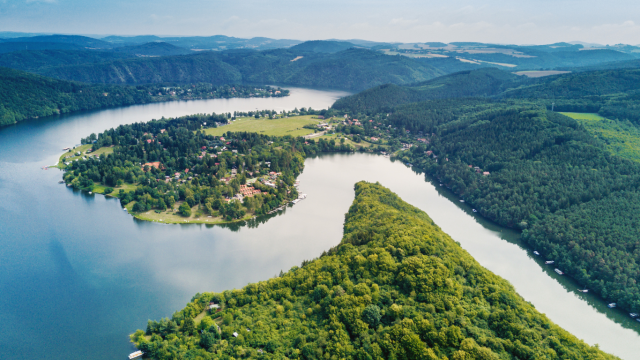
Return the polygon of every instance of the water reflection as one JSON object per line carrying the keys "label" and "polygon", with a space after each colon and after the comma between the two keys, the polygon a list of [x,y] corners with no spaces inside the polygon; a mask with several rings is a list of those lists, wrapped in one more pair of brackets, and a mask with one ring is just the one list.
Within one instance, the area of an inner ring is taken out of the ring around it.
{"label": "water reflection", "polygon": [[[591,344],[599,343],[603,349],[626,359],[635,359],[640,351],[640,336],[628,328],[639,329],[624,313],[607,309],[605,304],[592,294],[575,293],[577,286],[565,277],[559,277],[521,245],[518,232],[499,227],[479,217],[443,187],[401,164],[382,157],[363,154],[334,154],[308,159],[300,179],[301,191],[309,195],[306,199],[280,212],[239,223],[221,226],[198,224],[165,224],[137,221],[124,211],[117,200],[75,191],[58,184],[61,172],[39,170],[42,165],[54,163],[63,147],[88,134],[131,121],[147,120],[166,110],[172,116],[198,112],[222,112],[226,105],[217,108],[214,100],[207,109],[175,108],[170,104],[115,109],[52,121],[20,124],[7,131],[0,130],[0,152],[5,162],[0,162],[0,304],[0,359],[38,358],[83,359],[89,353],[93,359],[122,358],[132,351],[125,335],[145,326],[147,320],[168,316],[185,305],[195,293],[239,288],[250,282],[261,281],[319,255],[339,243],[342,235],[344,217],[354,197],[353,184],[359,180],[379,181],[413,205],[427,212],[437,224],[484,266],[512,283],[518,292],[556,323]],[[327,107],[337,94],[325,94],[325,106],[299,102],[295,106]]]}

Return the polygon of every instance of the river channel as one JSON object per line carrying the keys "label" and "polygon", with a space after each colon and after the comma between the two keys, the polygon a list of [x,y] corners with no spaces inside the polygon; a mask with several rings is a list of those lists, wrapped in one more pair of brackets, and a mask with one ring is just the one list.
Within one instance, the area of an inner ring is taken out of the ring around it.
{"label": "river channel", "polygon": [[41,170],[42,166],[54,164],[63,147],[78,143],[80,138],[125,123],[198,113],[245,111],[258,109],[291,110],[295,107],[325,108],[346,93],[293,88],[289,98],[209,100],[143,105],[29,121],[0,130],[0,324],[0,359],[124,359],[132,350],[127,335],[139,328],[145,329],[147,319],[167,317],[182,307],[198,292],[232,289],[271,277],[321,253],[340,242],[344,217],[354,197],[353,184],[359,180],[377,181],[427,213],[482,265],[511,282],[519,293],[553,321],[578,337],[624,359],[637,359],[640,355],[640,324],[620,311],[608,309],[603,301],[591,294],[577,293],[578,284],[558,275],[519,243],[519,234],[481,219],[442,187],[403,165],[381,156],[361,154],[334,154],[308,159],[300,179],[302,192],[308,195],[306,199],[278,214],[242,226],[172,225],[137,221],[123,211],[117,200],[75,191],[57,183],[62,174],[57,170]]}

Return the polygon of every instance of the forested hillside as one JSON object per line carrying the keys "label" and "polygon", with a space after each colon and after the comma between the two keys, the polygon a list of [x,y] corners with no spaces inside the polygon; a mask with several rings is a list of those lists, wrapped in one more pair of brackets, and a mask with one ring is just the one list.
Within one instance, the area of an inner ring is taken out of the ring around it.
{"label": "forested hillside", "polygon": [[597,113],[604,117],[621,120],[627,120],[640,125],[640,69],[621,69],[600,71],[582,72],[531,79],[493,68],[483,68],[478,70],[458,72],[421,83],[401,86],[383,85],[340,99],[334,103],[333,108],[342,111],[373,113],[380,111],[388,112],[397,105],[433,99],[472,97],[479,97],[501,99],[530,99],[551,109],[559,111]]}
{"label": "forested hillside", "polygon": [[206,53],[189,56],[182,56],[126,59],[100,63],[75,65],[42,69],[39,73],[43,75],[60,79],[90,83],[121,84],[137,84],[175,82],[183,83],[206,82],[218,85],[240,83],[242,79],[241,73],[236,69],[228,64],[219,60],[217,56],[212,56]]}
{"label": "forested hillside", "polygon": [[397,158],[433,176],[485,216],[498,224],[524,230],[523,239],[582,285],[630,311],[640,311],[640,243],[636,240],[640,227],[635,215],[640,188],[640,163],[613,155],[602,141],[591,134],[575,120],[551,111],[532,100],[494,100],[477,98],[436,100],[398,106],[387,116],[383,113],[373,117],[381,120],[382,129],[392,125],[391,137],[405,142],[415,138],[405,133],[422,134],[423,142],[397,154]]}
{"label": "forested hillside", "polygon": [[320,53],[309,50],[278,49],[269,51],[257,51],[241,50],[221,52],[205,52],[184,56],[177,56],[128,59],[76,65],[44,67],[34,70],[40,74],[57,78],[92,83],[135,84],[171,82],[206,82],[216,84],[257,83],[265,84],[272,83],[356,90],[361,90],[386,83],[407,84],[431,79],[444,73],[429,65],[404,57],[390,57],[374,51],[362,49],[350,49],[334,53]]}
{"label": "forested hillside", "polygon": [[[381,185],[362,182],[355,185],[356,197],[345,218],[344,235],[341,244],[318,259],[303,264],[278,277],[237,290],[196,295],[186,308],[174,314],[172,318],[149,322],[146,331],[139,330],[131,338],[146,356],[156,359],[201,359],[255,357],[275,359],[467,359],[613,359],[614,357],[584,343],[551,322],[518,295],[510,284],[482,267],[446,234],[441,231],[426,214],[404,202]],[[221,307],[221,311],[211,310],[203,317],[199,315],[209,307],[210,301]]]}
{"label": "forested hillside", "polygon": [[247,97],[281,97],[289,95],[289,91],[281,88],[268,86],[260,88],[254,86],[236,85],[223,85],[215,86],[209,83],[196,83],[178,84],[172,83],[139,85],[135,87],[114,85],[92,85],[59,80],[0,67],[0,126],[12,124],[26,119],[66,113],[81,110],[86,110],[162,101]]}
{"label": "forested hillside", "polygon": [[0,126],[12,124],[27,119],[65,113],[74,111],[135,104],[150,102],[151,98],[147,92],[128,87],[119,87],[104,85],[87,85],[52,79],[5,68],[0,68]]}
{"label": "forested hillside", "polygon": [[334,103],[333,108],[340,110],[349,110],[353,112],[365,112],[386,111],[397,105],[433,99],[468,97],[486,97],[496,95],[507,89],[527,80],[508,72],[493,68],[484,68],[472,71],[463,71],[422,82],[405,86],[383,85],[340,99]]}
{"label": "forested hillside", "polygon": [[[0,54],[0,66],[20,70],[28,71],[37,73],[46,68],[91,63],[107,62],[121,59],[134,57],[132,54],[124,52],[109,52],[103,51],[81,50],[25,50],[22,47],[21,51],[16,51],[4,54]],[[0,43],[0,49],[4,44]]]}

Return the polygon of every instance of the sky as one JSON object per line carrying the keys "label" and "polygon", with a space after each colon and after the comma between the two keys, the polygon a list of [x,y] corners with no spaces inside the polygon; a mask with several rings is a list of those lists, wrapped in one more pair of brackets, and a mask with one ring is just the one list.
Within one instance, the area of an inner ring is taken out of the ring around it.
{"label": "sky", "polygon": [[196,35],[200,36],[221,35],[249,38],[258,36],[282,39],[312,40],[325,39],[359,39],[390,42],[469,41],[520,44],[545,44],[563,41],[579,41],[604,44],[640,44],[640,1],[634,0],[541,0],[481,1],[459,0],[397,0],[393,1],[365,0],[239,0],[227,1],[205,0],[0,0],[0,31],[103,35]]}

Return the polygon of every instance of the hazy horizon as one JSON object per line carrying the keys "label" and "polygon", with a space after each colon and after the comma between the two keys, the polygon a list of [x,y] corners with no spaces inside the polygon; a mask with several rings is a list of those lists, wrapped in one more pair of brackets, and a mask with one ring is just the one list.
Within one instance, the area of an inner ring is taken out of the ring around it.
{"label": "hazy horizon", "polygon": [[0,0],[0,31],[89,35],[93,36],[112,35],[130,36],[154,34],[160,36],[201,36],[224,35],[242,38],[263,37],[278,39],[312,40],[335,39],[359,39],[372,41],[408,43],[438,41],[447,43],[461,41],[508,44],[544,44],[575,41],[590,43],[609,44],[625,43],[635,45],[640,43],[640,25],[633,20],[640,17],[640,3],[625,0],[610,4],[593,1],[503,1],[491,0],[480,4],[467,0],[456,0],[445,2],[408,0],[393,2],[351,0],[322,2],[279,0],[269,2],[262,0],[223,3],[194,0],[178,3],[165,0],[128,2],[120,0],[106,1],[50,0]]}

